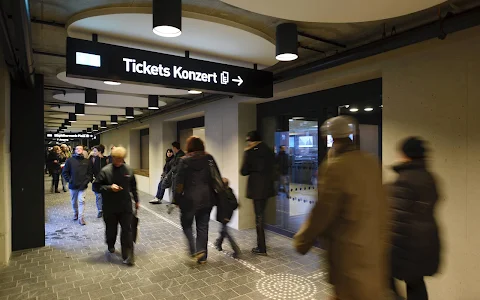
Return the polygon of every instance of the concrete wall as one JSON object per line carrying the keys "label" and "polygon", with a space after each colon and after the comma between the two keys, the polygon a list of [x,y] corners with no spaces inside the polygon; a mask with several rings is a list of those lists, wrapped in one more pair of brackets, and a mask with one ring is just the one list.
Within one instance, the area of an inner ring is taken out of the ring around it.
{"label": "concrete wall", "polygon": [[4,63],[3,57],[0,54],[0,265],[7,264],[11,254],[12,245],[11,244],[11,196],[10,173],[10,89],[10,81],[9,74]]}

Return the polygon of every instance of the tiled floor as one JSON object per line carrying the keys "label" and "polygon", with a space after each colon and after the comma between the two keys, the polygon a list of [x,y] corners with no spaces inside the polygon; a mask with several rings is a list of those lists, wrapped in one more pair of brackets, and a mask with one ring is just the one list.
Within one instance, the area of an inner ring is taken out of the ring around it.
{"label": "tiled floor", "polygon": [[[128,267],[121,264],[119,252],[112,256],[106,254],[104,240],[104,225],[102,219],[97,219],[93,193],[87,193],[86,227],[73,222],[68,193],[46,194],[46,247],[14,253],[9,267],[0,268],[0,300],[41,299],[69,299],[73,300],[94,299],[133,299],[137,300],[158,299],[192,300],[197,299],[298,299],[328,299],[331,288],[324,282],[325,276],[320,265],[320,253],[317,249],[305,256],[297,255],[291,245],[291,240],[275,234],[267,233],[269,257],[257,257],[249,253],[255,240],[255,230],[232,231],[244,253],[239,260],[229,256],[229,245],[226,252],[217,252],[210,243],[208,264],[199,266],[190,261],[186,254],[186,245],[179,223],[178,210],[168,216],[165,205],[149,205],[150,195],[140,194],[143,206],[140,212],[140,239],[136,247],[136,266]],[[211,221],[210,242],[217,237],[218,224]],[[46,186],[49,191],[49,180],[47,176]]]}

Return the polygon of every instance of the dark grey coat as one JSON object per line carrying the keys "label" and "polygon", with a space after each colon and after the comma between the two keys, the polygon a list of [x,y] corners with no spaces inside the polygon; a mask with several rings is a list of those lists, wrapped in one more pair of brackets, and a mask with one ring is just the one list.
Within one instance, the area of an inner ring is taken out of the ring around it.
{"label": "dark grey coat", "polygon": [[242,167],[240,171],[241,175],[245,176],[249,176],[247,188],[247,198],[255,200],[265,200],[275,196],[274,185],[274,177],[275,157],[273,152],[265,143],[261,142],[259,143],[255,143],[244,151],[244,158]]}
{"label": "dark grey coat", "polygon": [[398,178],[391,187],[390,199],[392,211],[392,248],[391,252],[392,276],[402,280],[415,279],[433,275],[437,272],[440,261],[440,244],[438,228],[435,218],[435,207],[439,198],[435,179],[427,169],[424,160],[418,160],[399,165],[393,168],[398,174]]}

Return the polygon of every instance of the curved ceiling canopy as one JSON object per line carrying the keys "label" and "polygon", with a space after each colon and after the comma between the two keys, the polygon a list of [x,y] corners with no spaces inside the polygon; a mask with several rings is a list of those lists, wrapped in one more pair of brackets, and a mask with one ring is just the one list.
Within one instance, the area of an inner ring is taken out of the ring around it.
{"label": "curved ceiling canopy", "polygon": [[[101,116],[117,115],[124,116],[125,114],[125,108],[111,108],[107,107],[91,106],[85,106],[85,113],[87,116],[90,115],[103,115]],[[50,108],[57,111],[62,112],[72,113],[75,112],[75,107],[72,105],[66,105],[59,107],[57,106]],[[135,115],[139,115],[143,114],[139,111],[135,110]],[[102,119],[100,120],[104,120],[106,119]]]}
{"label": "curved ceiling canopy", "polygon": [[224,2],[242,9],[261,14],[283,19],[306,22],[337,23],[349,23],[373,21],[392,18],[420,11],[445,2],[444,0],[405,0],[401,1],[395,0],[368,0],[364,1],[352,0],[298,0],[294,1],[288,0],[221,0]]}
{"label": "curved ceiling canopy", "polygon": [[123,83],[120,85],[108,85],[103,82],[104,81],[86,79],[67,77],[66,72],[62,72],[57,74],[57,78],[62,81],[78,86],[100,90],[123,93],[137,94],[142,95],[184,95],[189,94],[187,90],[176,89],[145,85],[125,83]]}
{"label": "curved ceiling canopy", "polygon": [[[102,106],[111,107],[123,107],[121,108],[130,107],[148,107],[148,98],[142,97],[138,97],[126,95],[110,94],[97,94],[97,101],[98,105]],[[85,93],[67,93],[65,94],[57,94],[52,97],[56,99],[73,103],[85,103]],[[166,103],[159,100],[159,107],[167,105]]]}
{"label": "curved ceiling canopy", "polygon": [[99,41],[114,44],[177,55],[184,55],[186,50],[190,51],[190,57],[232,64],[241,65],[246,63],[250,66],[255,63],[261,66],[270,66],[275,64],[275,46],[266,35],[251,28],[229,21],[191,13],[184,12],[182,20],[182,35],[175,38],[162,38],[152,32],[152,19],[151,10],[144,10],[137,8],[111,8],[109,9],[100,9],[84,12],[73,17],[67,25],[68,35],[76,38],[91,39],[92,33],[97,33]]}

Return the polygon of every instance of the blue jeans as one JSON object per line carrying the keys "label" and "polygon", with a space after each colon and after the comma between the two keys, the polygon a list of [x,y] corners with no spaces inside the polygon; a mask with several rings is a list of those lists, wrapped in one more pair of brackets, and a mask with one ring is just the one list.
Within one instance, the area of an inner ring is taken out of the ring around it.
{"label": "blue jeans", "polygon": [[102,212],[103,210],[103,201],[102,194],[100,193],[94,192],[96,197],[96,204],[98,212]]}
{"label": "blue jeans", "polygon": [[76,216],[77,214],[79,218],[83,218],[84,216],[85,198],[85,194],[86,190],[74,190],[70,189],[71,199],[73,210]]}
{"label": "blue jeans", "polygon": [[159,200],[163,200],[164,195],[165,193],[165,189],[162,188],[162,180],[161,180],[158,185],[157,189],[156,198]]}
{"label": "blue jeans", "polygon": [[[208,235],[210,216],[211,208],[206,208],[201,210],[193,211],[181,211],[181,225],[188,242],[189,251],[191,255],[201,252],[205,253],[203,258],[201,260],[207,260],[207,253]],[[192,225],[195,218],[196,225],[196,240],[194,239]]]}

